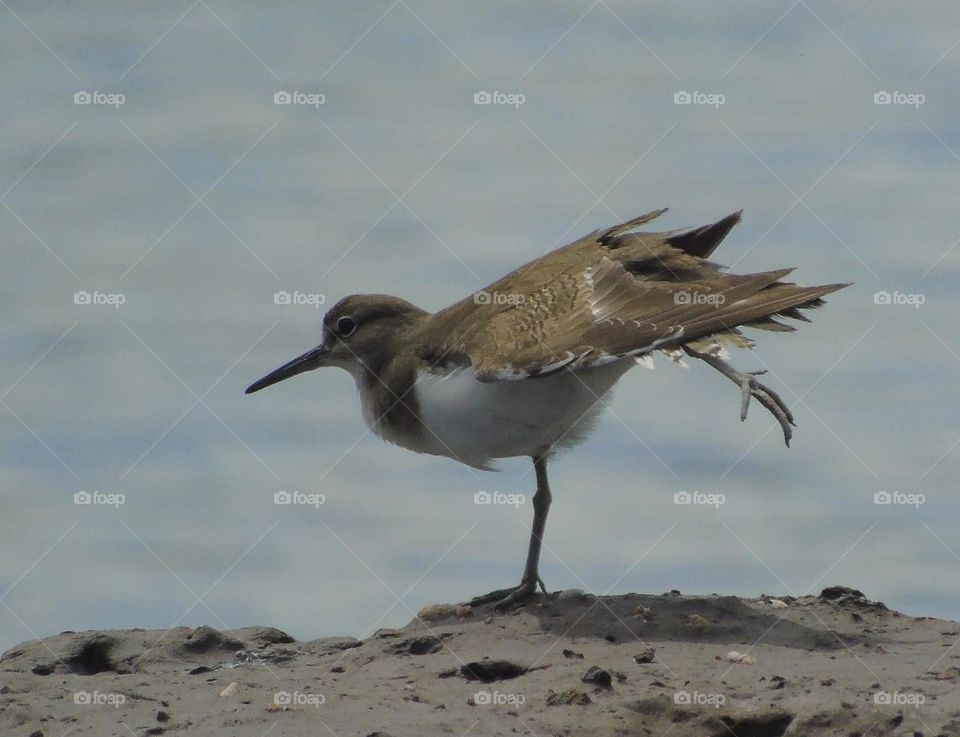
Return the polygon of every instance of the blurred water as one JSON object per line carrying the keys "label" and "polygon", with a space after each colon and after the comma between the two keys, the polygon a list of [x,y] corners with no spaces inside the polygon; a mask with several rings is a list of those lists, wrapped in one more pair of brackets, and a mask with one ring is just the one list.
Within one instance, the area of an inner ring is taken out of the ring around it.
{"label": "blurred water", "polygon": [[[800,282],[855,281],[795,336],[761,334],[756,355],[738,356],[739,366],[770,368],[770,382],[794,404],[800,428],[789,452],[760,410],[740,425],[735,388],[704,366],[634,371],[619,385],[611,412],[586,445],[552,465],[554,503],[542,571],[551,588],[796,594],[841,581],[909,612],[958,617],[957,393],[960,137],[956,117],[960,14],[953,4],[742,3],[735,9],[714,3],[484,3],[466,7],[418,0],[356,4],[180,2],[133,9],[126,3],[90,2],[78,6],[10,0],[1,11],[0,250],[5,264],[0,391],[4,555],[0,564],[0,647],[67,628],[273,625],[305,638],[404,623],[424,603],[456,600],[515,581],[520,571],[531,509],[473,505],[476,490],[532,493],[527,463],[511,460],[497,476],[383,445],[366,433],[348,376],[323,371],[245,398],[246,383],[317,342],[322,309],[273,303],[277,291],[322,294],[329,303],[352,291],[390,292],[436,310],[588,230],[667,205],[664,227],[698,225],[744,207],[746,216],[717,256],[742,271],[796,265]],[[321,508],[274,505],[280,489],[326,494]],[[719,509],[673,504],[680,489],[726,495]],[[73,504],[80,490],[125,495],[122,506]],[[479,91],[524,95],[522,106],[473,104]],[[926,496],[921,506],[874,504],[882,490]],[[673,104],[680,91],[724,95],[722,106]],[[323,105],[273,104],[279,91],[324,95]],[[881,91],[925,95],[919,106],[873,103]],[[74,304],[78,291],[122,296],[123,305]],[[923,296],[922,306],[874,303],[880,291]],[[80,91],[119,95],[122,105],[73,103]]]}

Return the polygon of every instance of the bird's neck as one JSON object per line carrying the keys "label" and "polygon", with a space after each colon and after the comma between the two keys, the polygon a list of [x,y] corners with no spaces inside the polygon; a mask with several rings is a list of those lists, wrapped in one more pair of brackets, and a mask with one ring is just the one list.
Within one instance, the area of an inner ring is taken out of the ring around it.
{"label": "bird's neck", "polygon": [[391,442],[414,449],[419,445],[426,431],[421,419],[419,404],[415,387],[420,363],[415,345],[418,320],[412,322],[406,329],[396,331],[386,338],[381,350],[374,356],[369,356],[352,370],[360,395],[364,418],[368,426],[378,435]]}

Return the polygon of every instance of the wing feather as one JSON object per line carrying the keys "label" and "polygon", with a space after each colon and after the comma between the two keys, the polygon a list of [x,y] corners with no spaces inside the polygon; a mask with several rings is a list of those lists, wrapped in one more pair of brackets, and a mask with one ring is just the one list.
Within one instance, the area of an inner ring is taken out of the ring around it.
{"label": "wing feather", "polygon": [[531,262],[471,296],[432,316],[425,324],[426,334],[445,337],[427,342],[422,359],[431,363],[450,361],[471,365],[481,382],[542,376],[561,370],[591,367],[629,356],[643,356],[658,348],[672,352],[687,344],[695,351],[719,351],[724,343],[749,347],[753,343],[735,330],[739,325],[777,331],[794,329],[774,318],[783,317],[805,320],[798,310],[820,305],[823,296],[847,285],[837,284],[808,287],[782,281],[792,270],[788,268],[743,275],[729,273],[706,259],[741,217],[737,212],[713,224],[681,232],[638,233],[633,230],[665,212],[660,209],[603,231],[597,231]]}

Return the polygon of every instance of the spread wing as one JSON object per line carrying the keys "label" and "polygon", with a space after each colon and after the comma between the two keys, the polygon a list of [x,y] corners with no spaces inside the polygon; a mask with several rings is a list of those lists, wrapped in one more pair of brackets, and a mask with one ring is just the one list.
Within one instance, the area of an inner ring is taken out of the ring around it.
{"label": "spread wing", "polygon": [[775,318],[779,316],[807,320],[798,310],[822,305],[821,297],[847,285],[837,284],[809,287],[781,281],[792,269],[742,275],[729,273],[706,259],[740,218],[737,212],[715,223],[691,230],[656,233],[634,232],[638,227],[663,213],[662,209],[588,236],[531,262],[462,301],[430,317],[427,329],[448,337],[431,345],[423,358],[431,362],[469,362],[481,382],[542,376],[566,368],[587,368],[630,356],[640,357],[656,349],[677,350],[683,346],[708,353],[722,341],[748,346],[753,343],[739,334],[738,325],[773,330],[794,330]]}

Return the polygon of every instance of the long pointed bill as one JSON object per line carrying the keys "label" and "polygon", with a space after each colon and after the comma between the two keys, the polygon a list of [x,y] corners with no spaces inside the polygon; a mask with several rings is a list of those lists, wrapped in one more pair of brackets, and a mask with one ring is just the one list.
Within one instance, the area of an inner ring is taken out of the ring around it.
{"label": "long pointed bill", "polygon": [[268,374],[252,384],[245,390],[245,394],[253,393],[298,374],[318,368],[323,367],[325,351],[321,348],[314,348]]}

